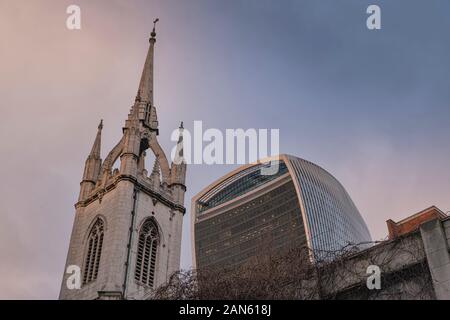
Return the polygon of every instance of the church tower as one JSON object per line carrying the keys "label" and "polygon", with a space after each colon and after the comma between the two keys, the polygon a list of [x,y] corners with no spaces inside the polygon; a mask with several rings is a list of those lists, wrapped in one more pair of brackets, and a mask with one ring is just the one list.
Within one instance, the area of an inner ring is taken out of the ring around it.
{"label": "church tower", "polygon": [[[157,115],[153,97],[153,64],[156,35],[155,26],[151,34],[150,43],[136,98],[123,128],[123,136],[103,162],[100,156],[103,122],[100,122],[93,147],[86,161],[78,201],[75,205],[75,216],[60,294],[60,299],[144,299],[151,291],[167,281],[171,274],[179,269],[182,226],[183,216],[185,212],[184,204],[186,165],[183,155],[182,123],[175,160],[170,164],[158,141],[158,126]],[[145,166],[145,157],[147,152],[154,152],[155,162],[149,175]],[[77,272],[72,270],[78,270],[80,286],[72,287],[68,283],[76,283]],[[119,168],[112,170],[116,160],[121,162]]]}

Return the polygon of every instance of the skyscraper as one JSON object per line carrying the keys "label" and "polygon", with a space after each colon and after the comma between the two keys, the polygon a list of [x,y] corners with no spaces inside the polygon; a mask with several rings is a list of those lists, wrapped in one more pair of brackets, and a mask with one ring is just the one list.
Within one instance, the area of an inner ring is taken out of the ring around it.
{"label": "skyscraper", "polygon": [[[122,138],[110,152],[103,162],[100,157],[101,137],[103,123],[100,123],[94,144],[86,162],[78,200],[65,270],[69,267],[78,267],[81,271],[81,288],[71,288],[66,285],[70,274],[65,272],[61,286],[60,299],[141,299],[152,289],[165,282],[171,274],[179,269],[182,225],[183,216],[185,212],[184,204],[186,165],[182,158],[176,160],[170,165],[157,139],[158,133],[158,122],[153,96],[153,61],[156,32],[154,27],[150,40],[150,44],[136,98],[124,126]],[[148,174],[144,161],[147,149],[154,153],[155,160],[152,171]],[[182,157],[182,126],[180,127],[179,153]],[[120,160],[120,168],[113,170],[113,164]]]}
{"label": "skyscraper", "polygon": [[[350,244],[360,244],[371,241],[371,236],[363,219],[347,192],[337,179],[320,167],[308,161],[289,155],[282,155],[276,160],[264,160],[256,164],[245,165],[222,177],[211,184],[193,198],[192,207],[193,263],[198,268],[236,266],[267,250],[281,251],[292,247],[307,246],[312,250],[309,257],[312,262],[328,258],[330,252],[335,252]],[[264,170],[270,173],[270,165],[277,169],[272,174],[265,174]]]}

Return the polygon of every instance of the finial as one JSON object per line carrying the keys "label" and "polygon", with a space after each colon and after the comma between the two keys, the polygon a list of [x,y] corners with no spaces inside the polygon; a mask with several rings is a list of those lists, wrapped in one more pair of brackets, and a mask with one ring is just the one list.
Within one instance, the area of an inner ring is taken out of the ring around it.
{"label": "finial", "polygon": [[182,120],[179,128],[180,129],[184,129],[183,122]]}
{"label": "finial", "polygon": [[98,130],[102,130],[103,128],[103,120],[102,118],[98,126]]}
{"label": "finial", "polygon": [[155,39],[156,35],[156,24],[159,20],[159,18],[156,18],[153,23],[154,23],[153,29],[151,35],[151,39]]}

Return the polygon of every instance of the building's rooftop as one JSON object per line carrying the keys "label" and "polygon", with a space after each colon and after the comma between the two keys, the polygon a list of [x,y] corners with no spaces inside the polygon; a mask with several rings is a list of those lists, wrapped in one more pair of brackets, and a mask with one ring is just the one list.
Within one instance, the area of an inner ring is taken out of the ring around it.
{"label": "building's rooftop", "polygon": [[412,232],[418,229],[421,224],[428,221],[432,220],[436,218],[443,219],[447,218],[447,215],[445,213],[435,206],[432,206],[425,209],[402,220],[395,222],[390,219],[386,221],[389,233],[388,238],[390,239],[394,239],[405,234]]}

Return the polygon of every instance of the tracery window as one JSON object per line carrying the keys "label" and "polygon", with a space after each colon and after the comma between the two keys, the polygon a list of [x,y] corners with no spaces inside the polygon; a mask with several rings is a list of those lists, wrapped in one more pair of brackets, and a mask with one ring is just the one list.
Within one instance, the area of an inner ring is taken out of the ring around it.
{"label": "tracery window", "polygon": [[160,238],[157,226],[153,220],[154,219],[148,219],[143,224],[139,233],[138,248],[136,264],[135,271],[135,280],[144,285],[151,286],[152,288],[155,280],[155,272],[157,259],[158,249]]}
{"label": "tracery window", "polygon": [[85,260],[84,270],[83,277],[83,285],[93,281],[97,279],[100,261],[102,249],[103,240],[104,236],[104,223],[102,219],[98,218],[94,224],[91,229],[88,239],[87,250]]}

